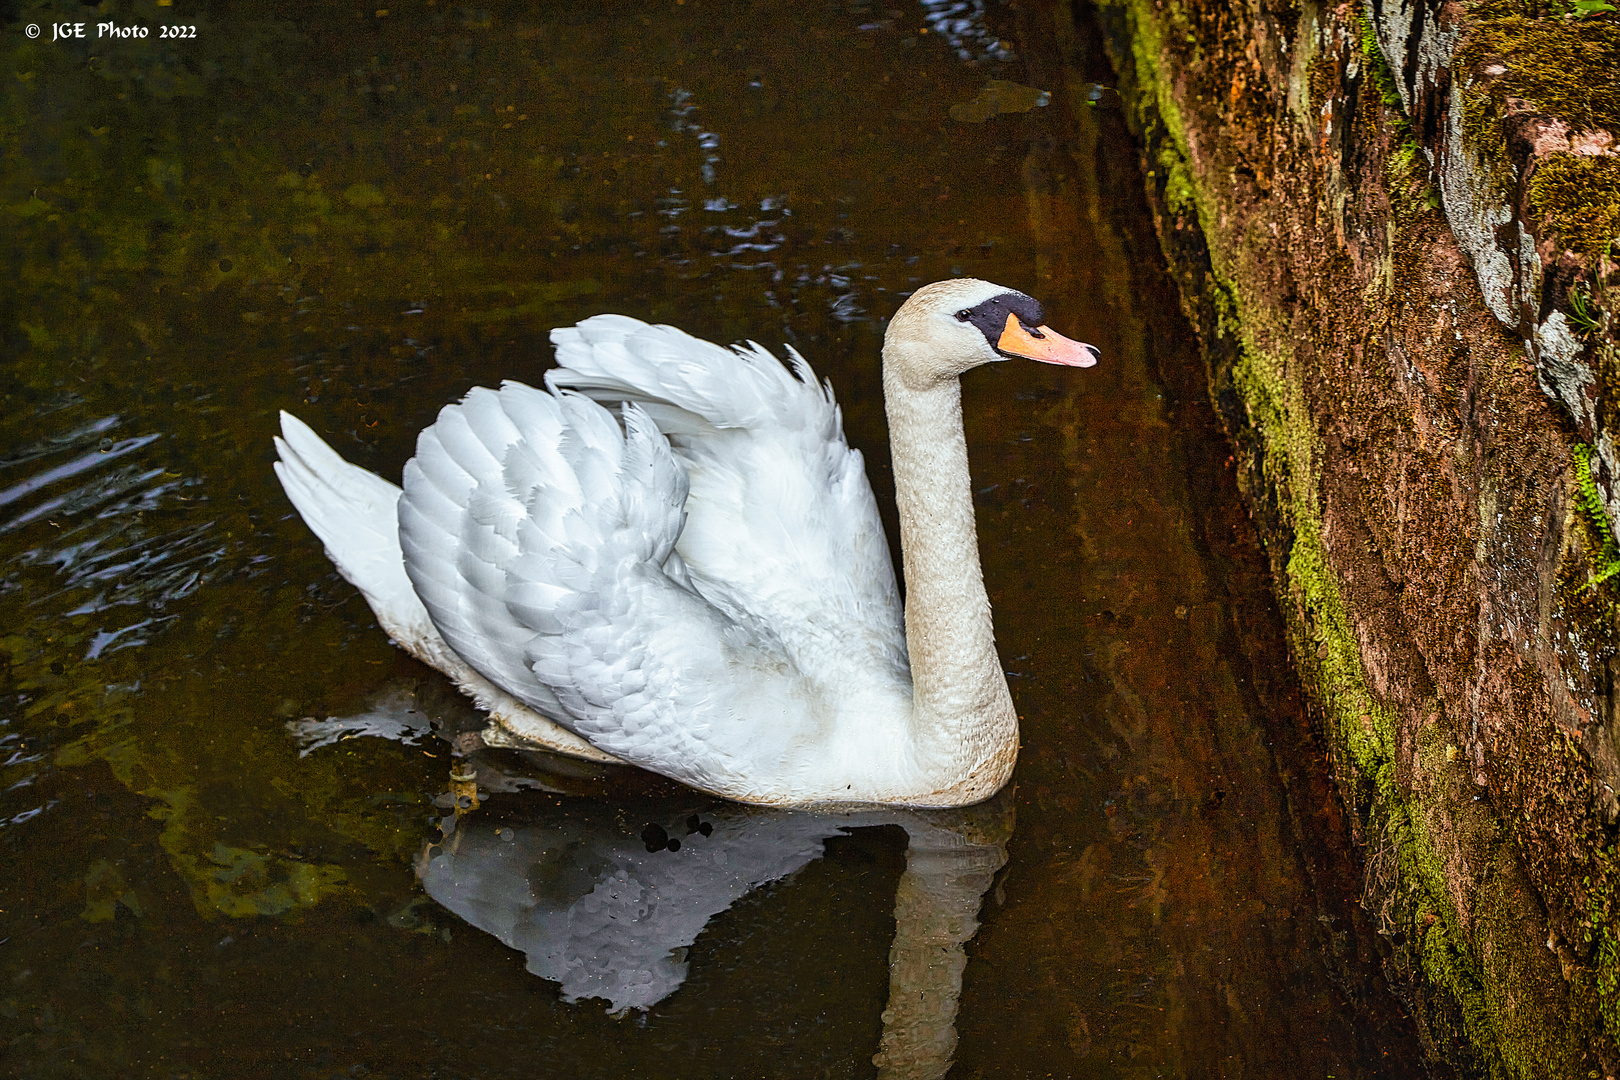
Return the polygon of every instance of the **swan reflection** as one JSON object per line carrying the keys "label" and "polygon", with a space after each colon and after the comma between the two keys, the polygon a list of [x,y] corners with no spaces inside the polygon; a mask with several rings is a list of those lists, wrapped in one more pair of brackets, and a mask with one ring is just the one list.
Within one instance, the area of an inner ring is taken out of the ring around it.
{"label": "swan reflection", "polygon": [[565,1002],[602,999],[615,1014],[647,1009],[674,993],[689,975],[687,953],[709,920],[757,888],[785,878],[823,855],[825,841],[858,828],[898,824],[908,835],[907,857],[895,900],[896,935],[890,950],[890,989],[877,1064],[883,1077],[943,1077],[956,1045],[955,1018],[966,959],[963,945],[976,933],[981,901],[1001,865],[1014,821],[1010,791],[982,806],[952,811],[874,811],[830,814],[748,807],[699,797],[621,802],[579,799],[524,803],[523,817],[471,814],[421,853],[416,869],[428,894],[462,919],[527,955],[527,970],[558,985]]}

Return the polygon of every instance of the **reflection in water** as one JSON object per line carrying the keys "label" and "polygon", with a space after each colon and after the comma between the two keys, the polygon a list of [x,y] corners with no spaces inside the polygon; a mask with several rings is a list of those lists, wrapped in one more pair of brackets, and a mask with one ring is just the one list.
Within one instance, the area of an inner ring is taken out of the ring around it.
{"label": "reflection in water", "polygon": [[758,888],[783,879],[822,856],[824,841],[858,828],[897,825],[909,836],[905,870],[897,887],[889,996],[877,1062],[881,1077],[932,1078],[945,1075],[956,1045],[955,1020],[966,961],[964,946],[978,928],[978,909],[1005,857],[1014,820],[1010,790],[988,804],[962,811],[914,812],[885,810],[837,814],[779,811],[692,798],[626,805],[573,799],[542,805],[524,803],[524,817],[477,815],[447,822],[447,838],[424,849],[416,867],[427,893],[456,914],[526,955],[528,971],[559,985],[563,1001],[602,998],[616,1014],[647,1009],[673,994],[688,977],[688,951],[711,918]]}
{"label": "reflection in water", "polygon": [[985,27],[986,0],[921,0],[924,17],[933,31],[943,36],[961,60],[971,63],[982,63],[992,61],[1006,61],[1012,59],[1012,50]]}
{"label": "reflection in water", "polygon": [[[21,481],[0,492],[0,506],[4,506],[61,480],[98,468],[159,438],[156,434],[114,442],[105,438],[97,450],[89,452]],[[81,488],[45,501],[26,512],[6,522],[0,529],[10,531],[54,511],[86,509],[110,494],[119,491],[123,485],[109,485],[104,481],[95,487]],[[117,417],[108,417],[79,429],[86,437],[117,423]],[[139,473],[139,481],[157,475],[161,469]],[[84,438],[63,442],[89,441]]]}
{"label": "reflection in water", "polygon": [[430,734],[428,718],[414,708],[414,693],[399,687],[383,692],[370,709],[355,715],[322,719],[307,717],[286,723],[287,730],[300,744],[300,758],[344,740],[368,736],[389,739],[404,743],[413,743]]}
{"label": "reflection in water", "polygon": [[[705,184],[712,185],[718,178],[717,168],[721,160],[717,152],[720,145],[720,136],[714,132],[705,130],[691,116],[698,109],[689,90],[677,88],[671,92],[671,128],[677,135],[688,131],[695,135],[698,146],[704,153],[701,169],[701,176]],[[726,209],[726,200],[722,198],[705,204],[707,209]],[[675,189],[671,189],[671,194],[678,194]]]}
{"label": "reflection in water", "polygon": [[1114,108],[1120,107],[1122,103],[1119,93],[1116,89],[1096,83],[1086,83],[1079,87],[1081,100],[1091,107]]}

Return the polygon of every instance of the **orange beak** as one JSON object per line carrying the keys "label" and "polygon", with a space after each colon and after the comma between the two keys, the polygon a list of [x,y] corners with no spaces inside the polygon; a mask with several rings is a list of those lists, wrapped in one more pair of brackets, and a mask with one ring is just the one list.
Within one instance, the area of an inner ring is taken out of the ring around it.
{"label": "orange beak", "polygon": [[1089,367],[1098,364],[1100,353],[1094,346],[1066,338],[1045,326],[1039,327],[1032,331],[1025,328],[1014,313],[1009,313],[1005,327],[996,347],[1004,353],[1047,363],[1069,366]]}

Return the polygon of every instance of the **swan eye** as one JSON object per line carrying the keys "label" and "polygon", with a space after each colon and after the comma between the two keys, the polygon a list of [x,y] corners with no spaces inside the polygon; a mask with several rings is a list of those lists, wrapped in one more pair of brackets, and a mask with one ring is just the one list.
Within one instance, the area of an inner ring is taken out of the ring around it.
{"label": "swan eye", "polygon": [[972,311],[969,309],[962,309],[955,314],[955,318],[959,321],[966,322],[970,320],[972,316]]}

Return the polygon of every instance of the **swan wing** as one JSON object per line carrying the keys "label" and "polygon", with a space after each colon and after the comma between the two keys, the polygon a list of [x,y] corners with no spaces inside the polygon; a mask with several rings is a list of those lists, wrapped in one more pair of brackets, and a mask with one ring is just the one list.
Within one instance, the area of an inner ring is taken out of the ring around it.
{"label": "swan wing", "polygon": [[840,413],[829,387],[818,382],[805,359],[789,347],[790,369],[757,344],[728,349],[698,339],[672,327],[651,325],[620,315],[604,315],[552,333],[560,367],[547,375],[548,385],[582,392],[603,403],[634,402],[658,424],[689,474],[688,519],[676,549],[697,590],[736,623],[773,636],[796,666],[829,694],[857,695],[866,689],[905,708],[911,695],[902,610],[889,550],[861,455],[844,441]]}
{"label": "swan wing", "polygon": [[770,773],[816,724],[814,693],[768,629],[740,624],[695,590],[675,552],[687,499],[687,473],[650,417],[634,404],[622,409],[622,422],[583,394],[551,394],[509,381],[498,391],[476,388],[423,432],[405,473],[398,525],[406,572],[446,642],[490,681],[538,709],[558,704],[562,723],[601,750],[697,787],[730,797],[755,799],[778,778]]}
{"label": "swan wing", "polygon": [[344,460],[303,422],[286,412],[280,413],[282,435],[274,439],[279,459],[273,467],[290,500],[319,539],[339,573],[362,593],[382,628],[407,652],[448,676],[501,726],[520,735],[526,742],[571,756],[604,762],[617,760],[547,718],[561,712],[560,705],[537,694],[532,709],[486,680],[445,643],[406,574],[397,525],[397,509],[401,488]]}

